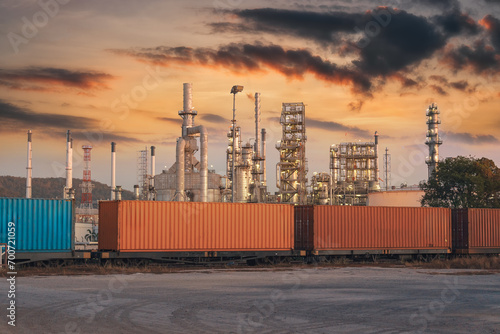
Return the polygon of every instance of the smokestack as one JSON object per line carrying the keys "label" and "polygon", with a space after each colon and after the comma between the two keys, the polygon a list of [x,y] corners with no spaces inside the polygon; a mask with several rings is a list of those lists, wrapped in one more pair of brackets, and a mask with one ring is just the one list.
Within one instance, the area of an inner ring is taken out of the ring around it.
{"label": "smokestack", "polygon": [[262,129],[261,132],[261,140],[262,148],[261,146],[262,158],[262,168],[261,168],[263,175],[262,181],[262,185],[265,186],[267,185],[266,168],[266,129]]}
{"label": "smokestack", "polygon": [[72,189],[72,140],[70,130],[67,130],[67,139],[66,170],[66,186],[64,190],[64,198],[66,199],[70,199],[70,189]]}
{"label": "smokestack", "polygon": [[32,196],[32,184],[31,186],[32,180],[32,134],[31,130],[28,130],[27,157],[27,164],[26,191],[26,198],[31,198]]}
{"label": "smokestack", "polygon": [[115,182],[116,170],[115,171],[116,165],[116,144],[115,142],[111,142],[111,194],[110,198],[111,200],[115,200],[115,190],[116,186]]}
{"label": "smokestack", "polygon": [[122,198],[122,187],[120,186],[116,186],[116,198],[117,200],[121,200]]}
{"label": "smokestack", "polygon": [[378,182],[379,180],[379,171],[378,154],[378,132],[376,131],[374,136],[375,140],[375,161],[374,159],[375,167],[374,165],[375,171],[375,181]]}
{"label": "smokestack", "polygon": [[139,186],[140,185],[134,185],[134,194],[135,200],[138,200],[140,195]]}
{"label": "smokestack", "polygon": [[154,188],[154,184],[155,168],[155,146],[151,146],[151,169],[152,185]]}
{"label": "smokestack", "polygon": [[261,112],[261,108],[260,93],[255,93],[255,146],[254,151],[255,149],[255,154],[259,159],[260,157],[260,130]]}

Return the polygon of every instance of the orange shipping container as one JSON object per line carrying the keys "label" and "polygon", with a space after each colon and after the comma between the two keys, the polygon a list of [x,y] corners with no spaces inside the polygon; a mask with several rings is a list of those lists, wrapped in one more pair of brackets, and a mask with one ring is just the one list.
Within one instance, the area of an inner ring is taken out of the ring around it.
{"label": "orange shipping container", "polygon": [[348,252],[357,253],[356,251],[374,251],[373,253],[446,253],[451,252],[451,210],[442,208],[379,207],[324,206],[314,206],[314,251],[330,251],[347,254]]}
{"label": "orange shipping container", "polygon": [[477,254],[484,253],[500,253],[500,209],[453,209],[453,226],[454,248],[457,253],[473,253]]}
{"label": "orange shipping container", "polygon": [[99,250],[113,250],[127,252],[178,252],[205,251],[250,251],[293,250],[293,206],[281,204],[277,205],[261,204],[174,202],[138,201],[110,201],[100,202],[99,211]]}

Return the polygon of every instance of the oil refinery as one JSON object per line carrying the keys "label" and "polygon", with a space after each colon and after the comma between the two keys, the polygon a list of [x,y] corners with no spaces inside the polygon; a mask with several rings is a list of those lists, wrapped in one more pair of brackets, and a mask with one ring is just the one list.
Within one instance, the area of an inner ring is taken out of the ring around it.
{"label": "oil refinery", "polygon": [[[183,83],[183,107],[177,114],[182,120],[180,136],[176,140],[175,162],[157,174],[155,169],[156,159],[156,146],[147,147],[137,152],[137,183],[134,187],[135,199],[150,201],[268,203],[363,206],[369,205],[370,194],[379,194],[372,203],[383,203],[377,205],[389,205],[392,191],[397,189],[387,186],[390,179],[390,156],[386,147],[382,180],[379,168],[379,135],[375,130],[372,142],[361,141],[343,142],[331,145],[329,152],[324,153],[326,159],[329,154],[329,172],[314,171],[309,182],[308,177],[308,164],[306,155],[307,131],[306,105],[302,102],[282,103],[279,124],[281,131],[281,138],[275,145],[278,152],[279,161],[276,165],[276,193],[269,193],[267,182],[266,129],[261,127],[262,109],[261,92],[253,94],[255,123],[254,138],[247,140],[242,139],[242,126],[237,124],[235,109],[236,94],[243,91],[243,86],[236,85],[230,90],[233,97],[233,115],[227,135],[227,148],[225,152],[225,175],[218,174],[215,170],[208,168],[210,136],[206,127],[194,122],[198,113],[193,106],[193,84]],[[96,206],[92,198],[91,155],[92,145],[83,145],[83,181],[81,185],[82,200],[77,212],[80,222],[94,224],[96,220]],[[439,160],[438,149],[442,142],[437,128],[440,123],[438,106],[432,102],[426,112],[428,130],[426,144],[429,148],[429,155],[426,159],[430,178]],[[66,133],[66,183],[62,192],[64,199],[75,199],[75,190],[72,185],[73,169],[73,142],[71,130]],[[122,187],[116,185],[116,168],[117,142],[111,142],[111,159],[110,200],[121,200]],[[32,156],[32,130],[28,131],[26,198],[31,198]],[[211,151],[212,160],[219,158],[224,153]],[[385,183],[385,189],[381,189],[380,181]],[[403,191],[419,190],[407,188]]]}

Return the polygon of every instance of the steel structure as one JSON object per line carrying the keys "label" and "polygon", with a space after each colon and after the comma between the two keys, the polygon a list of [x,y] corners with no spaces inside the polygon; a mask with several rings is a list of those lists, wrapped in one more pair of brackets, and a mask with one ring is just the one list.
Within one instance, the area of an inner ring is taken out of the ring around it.
{"label": "steel structure", "polygon": [[94,186],[91,182],[91,154],[92,146],[88,145],[85,145],[81,147],[84,151],[84,155],[83,159],[84,161],[83,176],[83,180],[80,186],[82,190],[82,195],[80,207],[81,211],[80,222],[88,222],[95,223],[94,218],[92,214],[93,206],[92,194],[92,190]]}
{"label": "steel structure", "polygon": [[305,112],[305,104],[301,102],[299,103],[283,103],[280,121],[282,128],[282,138],[275,147],[280,153],[280,160],[276,167],[277,173],[277,185],[281,202],[286,203],[291,203],[306,204],[307,200],[307,162],[305,154],[306,135]]}
{"label": "steel structure", "polygon": [[366,205],[367,195],[368,191],[376,191],[380,190],[378,182],[378,134],[375,133],[375,142],[348,142],[337,145],[332,145],[330,149],[330,170],[332,177],[332,186],[330,194],[331,198],[330,203],[337,205]]}
{"label": "steel structure", "polygon": [[428,166],[428,178],[431,178],[433,173],[436,169],[439,161],[439,147],[442,143],[442,141],[439,137],[438,125],[441,123],[439,116],[440,113],[438,109],[437,104],[433,103],[428,107],[426,112],[428,129],[426,136],[426,144],[429,148],[429,155],[426,159],[426,163]]}
{"label": "steel structure", "polygon": [[330,199],[329,198],[329,193],[331,185],[331,177],[329,173],[314,173],[312,179],[311,177],[312,203],[315,204],[324,205],[329,204]]}
{"label": "steel structure", "polygon": [[388,148],[385,149],[384,160],[384,179],[385,189],[386,191],[390,188],[391,184],[391,154],[388,154]]}
{"label": "steel structure", "polygon": [[28,130],[27,157],[27,164],[26,171],[27,169],[26,186],[26,198],[29,199],[32,197],[32,134],[31,130]]}
{"label": "steel structure", "polygon": [[148,152],[147,147],[145,149],[137,152],[137,180],[139,187],[140,191],[139,198],[141,200],[147,200],[149,192],[148,169]]}

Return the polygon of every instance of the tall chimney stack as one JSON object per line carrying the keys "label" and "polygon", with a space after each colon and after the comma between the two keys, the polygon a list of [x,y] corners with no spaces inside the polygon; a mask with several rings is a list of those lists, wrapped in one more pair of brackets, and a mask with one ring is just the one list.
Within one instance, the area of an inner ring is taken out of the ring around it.
{"label": "tall chimney stack", "polygon": [[72,187],[72,140],[70,130],[67,130],[67,138],[66,171],[66,185],[64,191],[64,199],[70,199],[70,195]]}
{"label": "tall chimney stack", "polygon": [[26,191],[26,198],[31,198],[32,196],[32,144],[32,134],[31,130],[28,130],[28,134],[27,155],[27,164]]}
{"label": "tall chimney stack", "polygon": [[116,165],[116,143],[112,141],[111,146],[111,194],[110,198],[111,200],[115,200],[116,188],[115,180],[116,170],[115,171]]}

